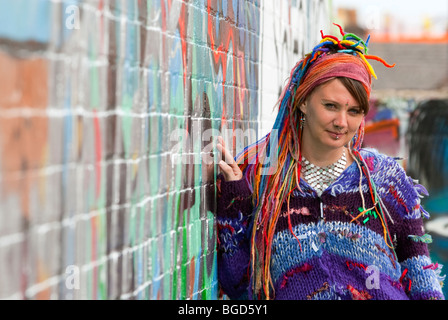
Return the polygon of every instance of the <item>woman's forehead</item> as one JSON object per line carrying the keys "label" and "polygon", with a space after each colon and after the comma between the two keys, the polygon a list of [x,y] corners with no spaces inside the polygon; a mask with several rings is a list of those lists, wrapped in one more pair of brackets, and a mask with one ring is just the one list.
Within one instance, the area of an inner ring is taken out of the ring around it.
{"label": "woman's forehead", "polygon": [[325,99],[340,103],[357,103],[356,99],[352,95],[346,87],[342,83],[339,79],[333,79],[319,86],[313,91],[311,95],[319,98],[320,99]]}

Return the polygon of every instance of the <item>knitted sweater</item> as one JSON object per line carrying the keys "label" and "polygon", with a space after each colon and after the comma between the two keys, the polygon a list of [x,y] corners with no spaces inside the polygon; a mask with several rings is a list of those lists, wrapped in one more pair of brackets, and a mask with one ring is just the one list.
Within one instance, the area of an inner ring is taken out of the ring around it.
{"label": "knitted sweater", "polygon": [[[290,202],[290,217],[293,230],[300,243],[289,230],[287,208],[285,203],[278,220],[272,245],[271,271],[274,299],[313,300],[375,299],[379,300],[444,299],[441,288],[443,278],[440,274],[442,266],[430,261],[427,244],[431,237],[424,232],[423,218],[428,218],[428,214],[420,204],[420,198],[427,193],[424,187],[415,183],[395,160],[372,149],[362,149],[361,153],[370,169],[373,180],[388,212],[387,221],[397,259],[385,241],[383,225],[380,219],[373,211],[356,220],[363,206],[359,190],[360,171],[355,161],[319,196],[304,180],[300,179],[300,189],[294,190]],[[225,181],[222,175],[218,177],[217,225],[218,229],[218,277],[221,288],[231,299],[243,299],[249,296],[250,239],[252,211],[251,188],[245,178],[238,181]],[[362,188],[366,209],[373,206],[366,179],[363,175]]]}

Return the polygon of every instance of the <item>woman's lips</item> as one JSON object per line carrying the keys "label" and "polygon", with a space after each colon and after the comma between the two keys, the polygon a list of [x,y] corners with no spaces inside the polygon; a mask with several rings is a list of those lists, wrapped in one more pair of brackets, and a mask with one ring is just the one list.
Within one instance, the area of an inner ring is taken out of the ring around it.
{"label": "woman's lips", "polygon": [[338,140],[343,136],[346,134],[344,133],[339,133],[328,131],[328,132],[333,139]]}

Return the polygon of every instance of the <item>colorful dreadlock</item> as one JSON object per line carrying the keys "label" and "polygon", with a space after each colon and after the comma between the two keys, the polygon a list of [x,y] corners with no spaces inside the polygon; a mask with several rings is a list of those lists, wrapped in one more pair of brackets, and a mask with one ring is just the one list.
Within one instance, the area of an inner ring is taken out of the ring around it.
{"label": "colorful dreadlock", "polygon": [[[350,33],[344,33],[341,27],[335,24],[340,30],[343,39],[330,35],[324,35],[321,30],[322,40],[314,49],[295,65],[291,72],[289,80],[280,97],[278,114],[271,132],[255,143],[247,147],[237,156],[236,160],[253,190],[254,217],[251,238],[251,291],[254,298],[262,298],[269,299],[272,283],[270,272],[270,261],[273,236],[282,205],[286,201],[288,208],[290,195],[296,188],[301,191],[299,186],[301,167],[301,131],[298,126],[301,113],[297,105],[297,92],[303,83],[313,65],[324,57],[337,54],[342,57],[349,57],[357,63],[361,61],[369,76],[369,84],[363,83],[367,93],[370,95],[370,85],[371,77],[376,78],[376,74],[366,59],[370,59],[382,62],[386,67],[393,67],[385,62],[379,57],[367,55],[370,35],[365,43],[358,35]],[[367,178],[373,203],[376,204],[375,209],[383,224],[384,236],[389,247],[393,249],[385,215],[387,211],[378,195],[375,185],[370,176],[369,169],[359,151],[362,144],[364,132],[364,119],[357,133],[349,144],[349,150],[357,163],[360,170]],[[300,244],[298,237],[294,234],[289,216],[288,215],[289,230]],[[363,198],[363,211],[357,218],[371,210],[365,207]],[[360,185],[362,180],[362,175],[360,175]],[[363,195],[360,187],[361,198]]]}

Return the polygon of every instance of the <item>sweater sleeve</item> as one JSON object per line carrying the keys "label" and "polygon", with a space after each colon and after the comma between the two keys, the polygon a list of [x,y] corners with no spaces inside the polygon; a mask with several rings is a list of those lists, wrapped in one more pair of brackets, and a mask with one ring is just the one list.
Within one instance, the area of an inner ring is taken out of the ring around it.
{"label": "sweater sleeve", "polygon": [[217,217],[216,217],[218,236],[218,243],[217,247],[218,253],[218,278],[221,288],[228,297],[232,299],[243,299],[247,298],[249,279],[250,241],[250,222],[253,207],[251,198],[252,192],[246,179],[244,178],[237,181],[226,181],[221,173],[217,180],[218,189],[217,208]]}
{"label": "sweater sleeve", "polygon": [[412,300],[444,300],[444,296],[442,292],[442,282],[445,278],[441,276],[441,270],[442,266],[431,261],[429,251],[428,244],[432,242],[431,237],[425,230],[424,225],[424,219],[429,218],[429,214],[424,209],[421,204],[421,199],[424,195],[428,195],[426,189],[408,176],[405,171],[395,160],[390,158],[386,162],[389,173],[387,181],[388,191],[387,199],[389,203],[394,203],[390,207],[394,208],[393,213],[394,222],[392,228],[396,238],[396,252],[398,260],[401,266],[402,275],[400,280],[408,296]]}

